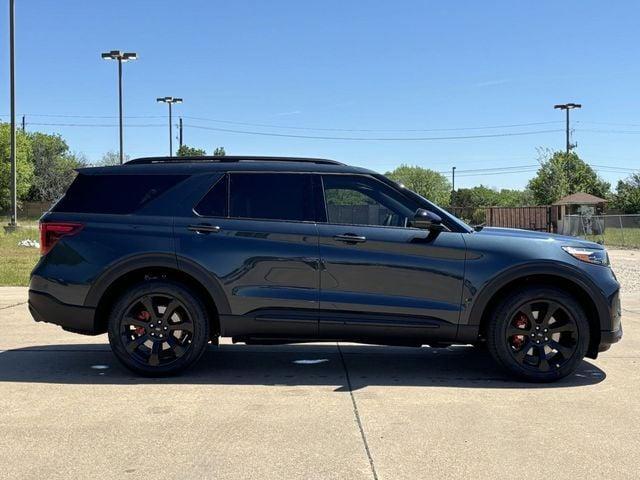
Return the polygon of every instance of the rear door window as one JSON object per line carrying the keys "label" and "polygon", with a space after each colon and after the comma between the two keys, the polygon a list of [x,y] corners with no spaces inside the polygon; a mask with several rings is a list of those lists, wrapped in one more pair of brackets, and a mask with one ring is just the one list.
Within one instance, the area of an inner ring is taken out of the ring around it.
{"label": "rear door window", "polygon": [[235,218],[260,219],[294,221],[314,221],[312,177],[310,174],[282,173],[230,173],[229,216]]}
{"label": "rear door window", "polygon": [[83,213],[126,214],[132,213],[159,196],[186,178],[186,175],[150,175],[146,174],[124,175],[93,175],[79,174],[70,186],[65,194],[51,210],[57,212]]}
{"label": "rear door window", "polygon": [[226,217],[228,209],[227,207],[228,193],[228,176],[225,175],[219,179],[199,202],[194,209],[197,214],[202,216],[219,217]]}

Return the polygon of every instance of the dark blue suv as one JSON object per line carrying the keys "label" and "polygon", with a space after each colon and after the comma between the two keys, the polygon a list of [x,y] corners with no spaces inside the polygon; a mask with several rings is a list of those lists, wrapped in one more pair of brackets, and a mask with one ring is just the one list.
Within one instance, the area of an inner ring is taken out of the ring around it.
{"label": "dark blue suv", "polygon": [[216,343],[221,336],[249,344],[264,344],[338,340],[376,344],[439,347],[457,343],[486,347],[495,360],[512,374],[532,381],[551,381],[572,373],[585,356],[594,358],[622,336],[618,285],[603,246],[575,238],[520,230],[471,227],[411,191],[374,172],[322,159],[247,157],[141,158],[121,166],[82,169],[64,197],[41,219],[41,259],[32,273],[28,303],[35,320],[55,323],[72,332],[93,335],[107,332],[113,352],[126,367],[145,376],[175,374],[199,360],[209,342]]}

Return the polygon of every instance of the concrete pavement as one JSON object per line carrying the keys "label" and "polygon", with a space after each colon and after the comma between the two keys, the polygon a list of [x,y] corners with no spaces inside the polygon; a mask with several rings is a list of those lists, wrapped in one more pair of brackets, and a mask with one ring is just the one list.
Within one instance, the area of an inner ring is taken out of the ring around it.
{"label": "concrete pavement", "polygon": [[[143,379],[121,369],[109,350],[105,336],[87,337],[66,333],[55,326],[33,323],[24,304],[26,289],[2,289],[0,296],[0,478],[208,478],[346,478],[350,479],[481,478],[636,478],[640,457],[640,375],[638,371],[640,338],[640,302],[637,291],[623,295],[625,339],[595,361],[587,359],[573,377],[551,385],[531,385],[510,381],[484,354],[466,346],[440,350],[324,344],[267,347],[224,344],[207,352],[201,364],[178,379]],[[313,364],[293,363],[298,360],[323,360]]]}

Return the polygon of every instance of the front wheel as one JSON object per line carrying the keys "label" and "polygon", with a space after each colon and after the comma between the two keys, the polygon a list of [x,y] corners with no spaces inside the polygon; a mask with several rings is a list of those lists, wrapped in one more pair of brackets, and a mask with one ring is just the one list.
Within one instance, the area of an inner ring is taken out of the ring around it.
{"label": "front wheel", "polygon": [[204,353],[209,337],[209,324],[205,307],[197,296],[180,284],[169,281],[153,280],[136,285],[123,294],[116,303],[109,317],[108,336],[112,350],[120,362],[129,369],[137,373],[148,376],[164,376],[176,374],[194,364]]}
{"label": "front wheel", "polygon": [[586,354],[589,343],[589,326],[586,314],[575,298],[562,291],[540,287],[530,287],[511,294],[496,309],[487,329],[487,346],[493,358],[512,374],[527,381],[542,382],[553,381],[564,377],[574,372]]}

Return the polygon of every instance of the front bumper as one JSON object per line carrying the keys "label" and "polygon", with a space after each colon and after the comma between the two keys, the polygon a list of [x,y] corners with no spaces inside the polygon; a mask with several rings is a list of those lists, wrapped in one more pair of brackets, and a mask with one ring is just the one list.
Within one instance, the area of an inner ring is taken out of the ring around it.
{"label": "front bumper", "polygon": [[623,329],[620,323],[618,329],[614,331],[601,331],[601,337],[600,342],[598,348],[598,352],[603,352],[608,350],[611,346],[611,345],[620,341],[623,335]]}
{"label": "front bumper", "polygon": [[60,302],[51,295],[33,290],[29,290],[29,299],[28,304],[30,312],[36,322],[41,322],[52,323],[60,326],[65,330],[77,333],[91,335],[95,335],[99,333],[96,328],[95,317],[95,309],[93,308],[71,305]]}

